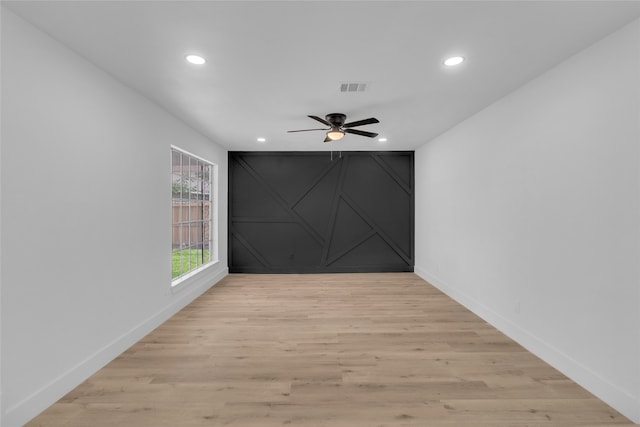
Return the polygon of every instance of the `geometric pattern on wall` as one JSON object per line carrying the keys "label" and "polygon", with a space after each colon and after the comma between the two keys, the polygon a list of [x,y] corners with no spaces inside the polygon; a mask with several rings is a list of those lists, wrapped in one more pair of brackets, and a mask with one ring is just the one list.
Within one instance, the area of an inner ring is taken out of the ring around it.
{"label": "geometric pattern on wall", "polygon": [[414,153],[410,151],[396,152],[345,152],[332,158],[329,152],[229,152],[229,270],[233,273],[293,273],[413,271],[414,261]]}

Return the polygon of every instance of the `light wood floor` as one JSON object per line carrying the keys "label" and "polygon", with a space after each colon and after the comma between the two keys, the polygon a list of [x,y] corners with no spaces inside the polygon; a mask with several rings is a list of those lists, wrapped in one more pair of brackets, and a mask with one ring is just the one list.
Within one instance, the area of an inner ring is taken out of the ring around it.
{"label": "light wood floor", "polygon": [[380,274],[282,275],[231,275],[29,423],[28,427],[87,427],[292,426],[372,427],[393,426],[582,426],[633,425],[627,419],[412,273]]}

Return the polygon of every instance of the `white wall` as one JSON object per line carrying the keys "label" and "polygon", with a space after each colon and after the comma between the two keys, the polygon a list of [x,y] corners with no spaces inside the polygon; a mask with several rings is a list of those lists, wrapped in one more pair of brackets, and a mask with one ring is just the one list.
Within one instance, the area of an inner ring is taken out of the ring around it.
{"label": "white wall", "polygon": [[640,131],[640,21],[636,21],[585,50],[417,150],[416,155],[416,272],[476,312],[633,420],[640,423],[640,282],[639,278],[640,208],[639,153]]}
{"label": "white wall", "polygon": [[[169,317],[227,273],[226,226],[227,151],[197,133],[142,97],[4,8],[2,12],[2,128],[1,133],[2,309],[2,426],[11,427],[21,425]],[[175,291],[170,288],[171,205],[170,194],[170,148],[172,143],[218,164],[220,192],[219,217],[220,262]]]}

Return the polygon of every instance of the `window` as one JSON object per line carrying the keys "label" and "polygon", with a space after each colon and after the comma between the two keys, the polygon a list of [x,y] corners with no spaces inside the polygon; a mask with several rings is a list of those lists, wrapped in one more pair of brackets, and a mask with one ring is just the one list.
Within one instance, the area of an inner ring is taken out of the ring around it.
{"label": "window", "polygon": [[172,181],[172,286],[217,260],[214,246],[215,230],[214,216],[216,201],[214,197],[216,165],[175,147],[171,147],[172,163],[171,177]]}

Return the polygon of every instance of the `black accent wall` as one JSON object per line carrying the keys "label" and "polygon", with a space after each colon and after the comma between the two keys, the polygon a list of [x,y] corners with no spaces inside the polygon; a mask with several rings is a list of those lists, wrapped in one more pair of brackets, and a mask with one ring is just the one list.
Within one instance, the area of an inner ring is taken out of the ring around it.
{"label": "black accent wall", "polygon": [[333,153],[333,160],[330,152],[229,152],[229,271],[233,273],[288,273],[413,271],[414,261],[414,152],[353,152]]}

